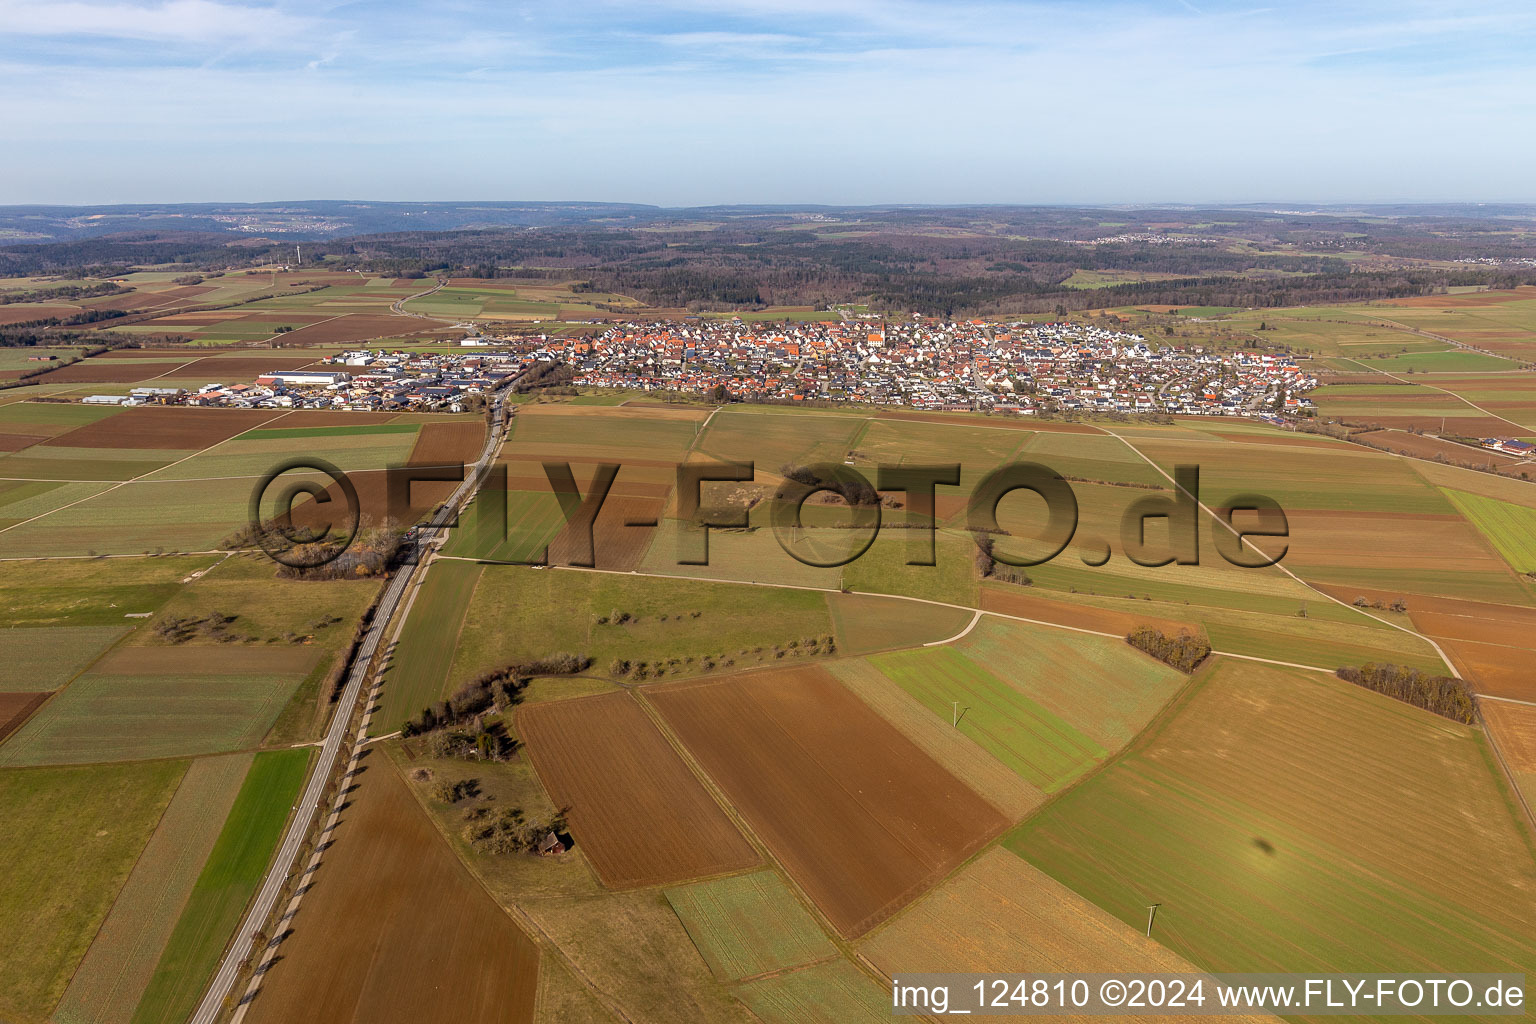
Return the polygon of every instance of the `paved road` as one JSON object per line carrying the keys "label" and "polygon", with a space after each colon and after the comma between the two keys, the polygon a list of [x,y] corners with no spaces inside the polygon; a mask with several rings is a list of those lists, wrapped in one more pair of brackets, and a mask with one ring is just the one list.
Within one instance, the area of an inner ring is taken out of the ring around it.
{"label": "paved road", "polygon": [[421,292],[415,293],[398,300],[392,304],[391,309],[394,314],[413,316],[421,318],[429,318],[424,314],[407,312],[404,308],[404,304],[415,299],[426,297],[445,286],[446,279],[437,279],[434,286]]}
{"label": "paved road", "polygon": [[[287,831],[256,898],[242,922],[190,1024],[212,1024],[220,1016],[226,1000],[239,975],[242,962],[251,955],[255,932],[267,921],[317,815],[322,811],[322,797],[343,746],[373,658],[402,596],[427,559],[422,557],[417,564],[400,569],[387,585],[369,629],[355,659],[329,729]],[[452,496],[421,531],[425,544],[440,544],[447,534],[444,527],[475,489],[480,472],[489,466],[501,442],[505,408],[505,394],[495,407],[495,415],[483,452]]]}

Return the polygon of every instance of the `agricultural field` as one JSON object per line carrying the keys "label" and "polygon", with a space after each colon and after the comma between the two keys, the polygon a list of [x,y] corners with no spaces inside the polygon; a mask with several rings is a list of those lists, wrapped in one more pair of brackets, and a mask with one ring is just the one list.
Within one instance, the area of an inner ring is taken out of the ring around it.
{"label": "agricultural field", "polygon": [[1189,962],[1086,900],[1003,847],[993,847],[862,942],[859,949],[886,972],[1059,972],[1126,971],[1184,973],[1197,970]]}
{"label": "agricultural field", "polygon": [[1070,784],[1106,755],[1106,750],[1004,680],[950,646],[872,655],[873,664],[937,716],[950,711],[954,726],[1005,765],[1047,794]]}
{"label": "agricultural field", "polygon": [[746,874],[669,889],[665,895],[715,976],[724,981],[738,980],[834,957],[838,952],[808,911],[799,902],[782,879],[771,870]]}
{"label": "agricultural field", "polygon": [[412,606],[387,673],[377,716],[382,732],[391,732],[446,694],[449,661],[443,650],[454,645],[483,568],[472,562],[439,559],[433,563],[414,595]]}
{"label": "agricultural field", "polygon": [[53,1017],[58,1024],[129,1024],[197,879],[252,764],[253,754],[197,759],[186,772],[156,830],[143,851],[74,976]]}
{"label": "agricultural field", "polygon": [[0,1015],[19,1024],[42,1024],[47,1021],[159,821],[188,766],[185,761],[162,761],[108,766],[0,770],[0,804],[9,825],[0,835],[0,857],[8,867],[0,882],[0,929],[8,938],[0,958]]}
{"label": "agricultural field", "polygon": [[791,972],[753,981],[737,988],[738,997],[767,1024],[872,1024],[889,1020],[891,1013],[888,994],[883,987],[846,960],[839,959]]}
{"label": "agricultural field", "polygon": [[1442,490],[1463,515],[1486,537],[1488,541],[1517,572],[1526,573],[1536,572],[1536,508],[1504,502],[1474,494],[1447,489]]}
{"label": "agricultural field", "polygon": [[[734,998],[731,987],[715,978],[662,891],[652,889],[598,895],[525,900],[520,907],[604,999],[608,1013],[641,1024],[665,1024],[680,1020],[706,1021],[721,1024],[755,1024],[756,1018]],[[600,1015],[592,1014],[576,1018],[585,1021]],[[541,1016],[546,1002],[541,996]],[[547,957],[542,962],[548,964],[555,958]]]}
{"label": "agricultural field", "polygon": [[[427,1024],[527,1024],[533,1020],[542,961],[539,948],[492,900],[453,854],[390,764],[372,762],[359,780],[353,809],[326,857],[276,964],[270,969],[247,1017],[253,1022],[336,1024],[403,1018]],[[378,914],[381,899],[389,901],[392,913]]]}
{"label": "agricultural field", "polygon": [[308,749],[266,751],[255,756],[218,835],[184,903],[131,1020],[131,1024],[174,1024],[190,1016],[243,912],[256,891],[301,788],[310,756]]}
{"label": "agricultural field", "polygon": [[971,621],[972,613],[964,609],[940,607],[896,598],[865,594],[835,593],[827,595],[827,599],[840,649],[848,654],[864,654],[944,640],[964,630]]}
{"label": "agricultural field", "polygon": [[[1144,926],[1146,905],[1159,901],[1158,941],[1204,968],[1214,970],[1417,970],[1454,962],[1466,969],[1519,970],[1536,954],[1536,929],[1521,908],[1536,877],[1529,834],[1479,732],[1326,676],[1220,660],[1197,676],[1196,689],[1124,758],[1077,787],[1009,836],[1007,847],[1132,927]],[[1473,877],[1459,868],[1470,862],[1486,866]]]}
{"label": "agricultural field", "polygon": [[11,628],[0,632],[5,641],[6,659],[0,665],[0,691],[42,692],[54,690],[71,680],[128,631],[128,626],[76,626],[47,628]]}
{"label": "agricultural field", "polygon": [[[193,652],[174,672],[160,671],[149,674],[85,674],[57,695],[0,749],[0,765],[37,765],[121,761],[215,753],[257,746],[272,726],[303,674],[191,674],[189,670],[202,658],[229,656],[220,652]],[[161,723],[156,729],[145,729],[146,720]]]}
{"label": "agricultural field", "polygon": [[822,668],[768,671],[647,688],[646,697],[790,874],[842,936],[860,935],[933,884],[1006,824],[1003,816],[867,707]]}
{"label": "agricultural field", "polygon": [[621,888],[672,881],[744,868],[757,864],[757,856],[707,791],[701,786],[634,698],[623,692],[524,707],[517,715],[517,727],[554,805],[564,809],[573,834],[607,886]]}
{"label": "agricultural field", "polygon": [[448,679],[449,690],[481,672],[565,650],[593,658],[591,673],[627,676],[645,662],[647,678],[670,678],[708,671],[707,662],[721,669],[750,667],[782,660],[822,656],[832,629],[824,594],[687,580],[669,580],[623,574],[487,565],[465,616]]}

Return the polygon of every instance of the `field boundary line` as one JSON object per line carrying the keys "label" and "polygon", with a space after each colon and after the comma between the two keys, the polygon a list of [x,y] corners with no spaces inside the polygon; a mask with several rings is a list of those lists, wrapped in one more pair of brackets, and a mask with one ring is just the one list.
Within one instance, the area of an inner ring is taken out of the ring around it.
{"label": "field boundary line", "polygon": [[97,493],[52,509],[31,518],[0,528],[0,534],[74,506],[102,496],[130,483],[137,482],[148,476],[165,469],[169,469],[206,453],[241,436],[257,426],[263,427],[287,417],[291,411],[281,414],[261,424],[251,427],[183,458],[138,476],[117,482]]}

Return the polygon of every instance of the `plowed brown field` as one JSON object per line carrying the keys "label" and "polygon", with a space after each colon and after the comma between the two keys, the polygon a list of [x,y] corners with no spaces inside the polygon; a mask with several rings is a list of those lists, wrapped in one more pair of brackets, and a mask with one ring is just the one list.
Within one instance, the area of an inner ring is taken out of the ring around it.
{"label": "plowed brown field", "polygon": [[306,326],[285,334],[282,341],[286,345],[312,345],[346,343],[376,338],[416,334],[442,326],[440,322],[426,320],[416,317],[367,314],[344,314],[335,318]]}
{"label": "plowed brown field", "polygon": [[34,444],[46,440],[46,436],[18,434],[0,434],[0,452],[10,452],[19,451]]}
{"label": "plowed brown field", "polygon": [[844,936],[861,935],[927,889],[1008,824],[1003,816],[845,688],[822,667],[778,670],[651,688],[646,692],[663,716],[782,863]]}
{"label": "plowed brown field", "polygon": [[50,372],[34,379],[41,383],[135,383],[166,375],[177,370],[190,360],[170,362],[99,362],[94,359],[87,359]]}
{"label": "plowed brown field", "polygon": [[51,694],[47,692],[40,693],[0,693],[0,741],[27,721],[33,712],[44,703]]}
{"label": "plowed brown field", "polygon": [[118,414],[57,436],[44,443],[53,446],[120,449],[131,448],[177,450],[203,449],[281,416],[281,411],[218,409],[144,407],[125,410]]}
{"label": "plowed brown field", "polygon": [[1494,733],[1501,751],[1512,769],[1517,772],[1536,773],[1536,707],[1496,701],[1482,701],[1481,711],[1490,730]]}
{"label": "plowed brown field", "polygon": [[1469,641],[1440,639],[1440,643],[1457,667],[1459,675],[1473,683],[1476,692],[1519,700],[1536,701],[1536,676],[1531,669],[1532,661],[1536,654],[1530,649]]}
{"label": "plowed brown field", "polygon": [[412,465],[429,465],[454,462],[472,462],[480,453],[485,442],[485,424],[477,419],[447,421],[423,424],[407,462]]}
{"label": "plowed brown field", "polygon": [[78,311],[79,307],[71,305],[37,305],[12,304],[0,307],[0,325],[10,324],[71,315]]}
{"label": "plowed brown field", "polygon": [[[592,526],[592,541],[596,567],[602,569],[629,570],[637,567],[657,531],[643,526],[626,526],[628,522],[659,522],[665,503],[659,499],[610,494]],[[574,531],[566,527],[550,544],[549,559],[553,564],[571,564],[580,551],[584,557],[584,541],[577,547]]]}
{"label": "plowed brown field", "polygon": [[556,807],[566,808],[572,833],[606,885],[619,888],[675,881],[745,868],[758,863],[758,856],[631,695],[620,692],[579,699],[524,706],[517,714],[518,733],[527,744],[534,765]]}
{"label": "plowed brown field", "polygon": [[493,900],[452,853],[390,764],[376,753],[335,836],[335,842],[291,926],[292,931],[249,1011],[254,1024],[304,1021],[313,1024],[360,1024],[377,1021],[409,1021],[415,1024],[518,1024],[533,1020],[537,988],[539,951],[535,945]]}

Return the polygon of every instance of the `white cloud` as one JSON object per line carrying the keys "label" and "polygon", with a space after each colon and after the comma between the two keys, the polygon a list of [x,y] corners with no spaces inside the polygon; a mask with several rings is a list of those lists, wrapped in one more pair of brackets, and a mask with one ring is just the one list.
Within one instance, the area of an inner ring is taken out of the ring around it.
{"label": "white cloud", "polygon": [[297,41],[314,27],[312,20],[271,7],[238,5],[206,0],[166,0],[162,3],[143,4],[124,2],[91,3],[78,0],[0,0],[0,35],[72,37],[87,36],[133,40],[224,45],[241,43],[263,45]]}

